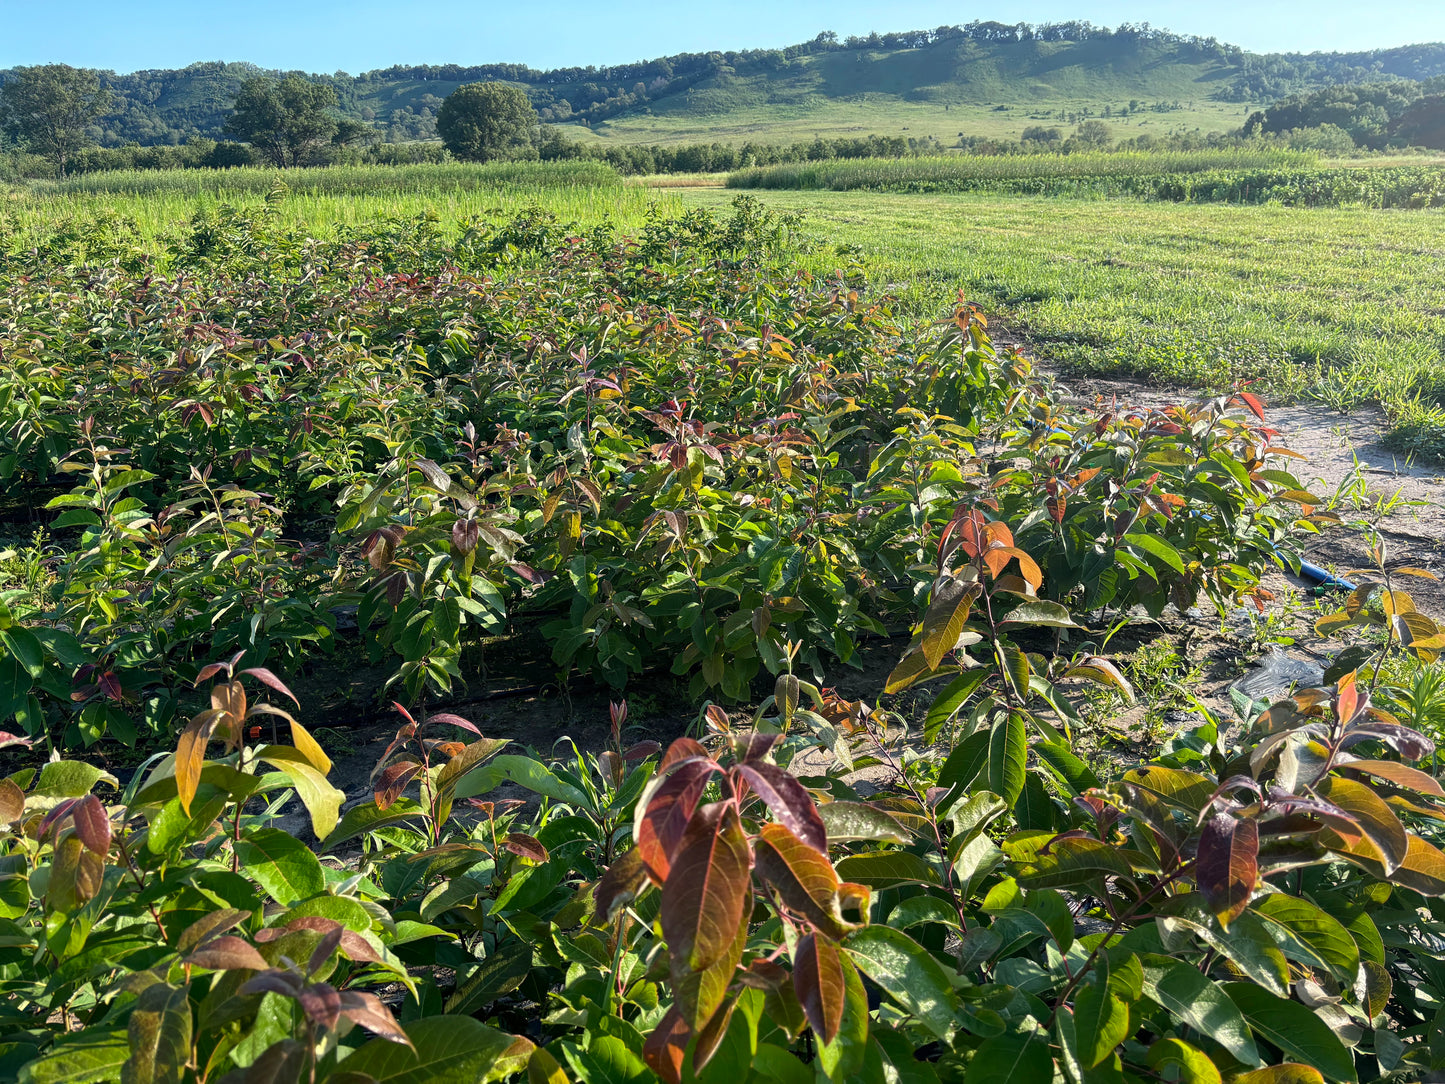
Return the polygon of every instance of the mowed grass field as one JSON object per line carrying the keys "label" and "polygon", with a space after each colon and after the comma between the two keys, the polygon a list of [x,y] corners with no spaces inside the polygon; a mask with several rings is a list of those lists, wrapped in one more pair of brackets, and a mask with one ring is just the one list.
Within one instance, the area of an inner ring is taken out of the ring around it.
{"label": "mowed grass field", "polygon": [[863,136],[874,133],[934,140],[942,147],[952,146],[960,136],[1017,141],[1030,126],[1057,127],[1067,134],[1074,126],[1057,114],[1088,114],[1108,124],[1116,140],[1146,135],[1160,138],[1174,134],[1224,132],[1239,129],[1257,105],[1198,100],[1177,110],[1103,116],[1104,108],[1120,112],[1129,99],[1069,98],[1051,99],[1042,105],[961,102],[911,101],[889,96],[861,94],[849,99],[810,97],[793,102],[751,102],[744,100],[706,111],[632,113],[588,126],[573,124],[559,125],[568,137],[586,142],[659,144],[704,142],[745,143],[789,143],[814,139]]}
{"label": "mowed grass field", "polygon": [[[1070,368],[1221,388],[1237,380],[1259,380],[1276,395],[1314,397],[1341,410],[1378,399],[1396,419],[1395,439],[1402,449],[1445,458],[1445,325],[1445,212],[1204,205],[959,194],[937,195],[771,191],[757,195],[767,206],[804,212],[810,233],[826,242],[810,259],[819,271],[842,265],[839,247],[856,249],[866,264],[919,316],[939,315],[958,289],[1027,335],[1036,353]],[[724,208],[735,193],[716,189],[679,189],[677,194],[687,207]]]}
{"label": "mowed grass field", "polygon": [[[768,191],[749,194],[772,208],[804,212],[806,233],[818,242],[807,263],[821,273],[861,258],[874,281],[899,296],[905,316],[922,320],[941,316],[959,290],[1028,339],[1036,354],[1064,367],[1215,388],[1255,379],[1275,397],[1312,398],[1337,410],[1380,401],[1391,415],[1400,451],[1445,459],[1445,212],[1183,204],[991,195]],[[586,167],[407,167],[403,170],[290,171],[276,212],[286,224],[320,235],[385,216],[437,215],[445,228],[475,217],[505,219],[537,206],[578,225],[611,219],[623,232],[640,228],[650,212],[698,208],[724,211],[738,193],[710,187],[650,189]],[[24,250],[62,221],[83,229],[105,219],[132,228],[161,252],[198,212],[228,204],[260,210],[277,176],[268,170],[228,174],[117,174],[13,191],[0,209],[0,244]]]}

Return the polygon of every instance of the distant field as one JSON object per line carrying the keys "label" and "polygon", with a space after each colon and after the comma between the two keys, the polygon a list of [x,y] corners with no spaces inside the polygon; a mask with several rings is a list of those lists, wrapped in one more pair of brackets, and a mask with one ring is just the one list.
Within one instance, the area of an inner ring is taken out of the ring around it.
{"label": "distant field", "polygon": [[789,143],[821,136],[827,138],[875,134],[935,139],[942,148],[953,145],[961,135],[1018,140],[1026,127],[1040,125],[1068,132],[1072,126],[1056,114],[1087,111],[1110,126],[1116,139],[1194,132],[1206,133],[1238,130],[1256,105],[1197,100],[1178,111],[1102,117],[1105,106],[1114,112],[1127,104],[1127,99],[1050,99],[1046,105],[951,103],[936,101],[908,101],[880,95],[861,95],[847,101],[814,96],[791,102],[739,103],[705,113],[662,112],[628,115],[592,126],[558,125],[571,139],[624,143],[764,142]]}
{"label": "distant field", "polygon": [[624,183],[618,174],[603,163],[496,164],[484,166],[457,164],[393,167],[339,167],[293,170],[243,169],[220,171],[144,171],[90,174],[61,182],[37,183],[11,191],[0,206],[0,243],[14,249],[49,231],[58,220],[82,225],[103,217],[115,217],[120,230],[133,229],[142,237],[159,243],[183,229],[196,214],[228,205],[259,211],[279,179],[288,191],[274,209],[282,224],[323,234],[342,226],[355,226],[387,215],[406,218],[433,212],[449,226],[473,217],[501,218],[538,205],[568,222],[593,223],[607,216],[628,224],[640,224],[651,206],[675,197]]}
{"label": "distant field", "polygon": [[[806,212],[809,231],[828,242],[812,261],[821,272],[843,265],[838,246],[855,247],[876,277],[898,293],[909,312],[937,317],[957,289],[1027,332],[1040,355],[1077,370],[1133,374],[1165,381],[1220,388],[1240,379],[1259,379],[1276,394],[1311,396],[1340,409],[1379,399],[1393,415],[1398,446],[1445,459],[1445,260],[1445,212],[1166,204],[980,195],[895,195],[855,191],[758,193],[767,206]],[[686,206],[722,208],[736,193],[695,188],[677,192]]]}
{"label": "distant field", "polygon": [[[1259,379],[1276,394],[1311,396],[1339,409],[1378,399],[1392,412],[1399,447],[1445,458],[1445,212],[1145,203],[989,194],[889,194],[861,191],[769,191],[752,194],[769,206],[806,213],[806,232],[822,242],[807,261],[816,271],[831,272],[858,254],[874,279],[899,295],[906,316],[937,318],[958,289],[1025,332],[1040,355],[1080,371],[1125,373],[1216,388],[1239,379]],[[444,230],[474,218],[505,219],[536,206],[567,222],[587,224],[609,219],[625,232],[639,229],[653,209],[726,208],[739,193],[718,188],[719,176],[663,178],[666,188],[621,182],[605,168],[548,165],[517,168],[453,166],[286,172],[287,194],[272,210],[283,224],[318,237],[386,215],[405,220],[434,214]],[[0,208],[0,244],[13,251],[26,249],[67,222],[77,238],[135,233],[160,256],[195,218],[229,204],[259,214],[278,174],[259,170],[217,174],[108,174],[11,191]]]}
{"label": "distant field", "polygon": [[732,188],[931,193],[988,192],[999,194],[1121,198],[1183,202],[1271,203],[1315,207],[1348,206],[1418,209],[1445,205],[1445,167],[1394,160],[1388,168],[1358,169],[1346,166],[1321,168],[1314,155],[1275,149],[1233,148],[1187,152],[1139,153],[1100,153],[857,159],[782,164],[739,170],[727,179]]}

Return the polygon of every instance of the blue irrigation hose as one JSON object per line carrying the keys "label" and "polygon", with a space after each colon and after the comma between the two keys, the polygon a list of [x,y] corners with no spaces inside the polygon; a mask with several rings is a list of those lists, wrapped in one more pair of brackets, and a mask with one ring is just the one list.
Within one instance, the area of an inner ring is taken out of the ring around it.
{"label": "blue irrigation hose", "polygon": [[1301,560],[1298,574],[1317,594],[1329,591],[1354,591],[1357,585],[1351,581],[1334,575],[1319,566]]}

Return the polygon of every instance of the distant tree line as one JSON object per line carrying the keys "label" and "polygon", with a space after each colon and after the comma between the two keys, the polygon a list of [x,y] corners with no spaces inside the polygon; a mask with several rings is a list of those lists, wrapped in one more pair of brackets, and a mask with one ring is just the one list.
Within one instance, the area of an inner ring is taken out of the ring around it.
{"label": "distant tree line", "polygon": [[1245,134],[1276,134],[1296,130],[1329,127],[1346,132],[1355,146],[1375,150],[1397,147],[1419,146],[1445,150],[1445,76],[1422,82],[1399,80],[1327,88],[1306,94],[1291,96],[1262,111],[1254,112],[1245,123]]}

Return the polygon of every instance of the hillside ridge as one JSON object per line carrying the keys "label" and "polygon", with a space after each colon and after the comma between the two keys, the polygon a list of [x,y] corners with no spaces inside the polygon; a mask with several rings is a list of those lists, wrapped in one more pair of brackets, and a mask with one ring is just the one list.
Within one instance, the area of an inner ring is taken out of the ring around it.
{"label": "hillside ridge", "polygon": [[[1445,74],[1445,42],[1350,53],[1252,53],[1214,38],[1175,34],[1138,23],[1107,29],[1082,22],[1034,25],[977,22],[959,26],[840,39],[830,32],[782,49],[677,54],[628,64],[543,70],[513,63],[398,65],[354,75],[297,73],[335,87],[341,115],[369,124],[389,143],[434,137],[436,108],[451,91],[464,83],[496,79],[525,87],[545,122],[566,125],[586,136],[650,142],[717,135],[726,139],[780,135],[923,131],[932,139],[952,135],[953,123],[974,133],[1001,134],[1033,121],[1154,111],[1179,113],[1174,124],[1215,129],[1239,126],[1247,107],[1326,86],[1397,79],[1424,80]],[[179,143],[193,137],[224,138],[222,128],[237,90],[246,77],[284,74],[244,62],[208,61],[181,68],[99,73],[117,102],[94,134],[103,145]]]}

